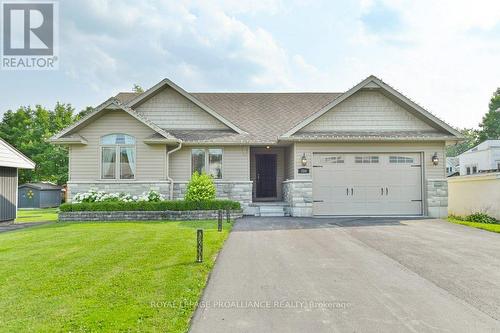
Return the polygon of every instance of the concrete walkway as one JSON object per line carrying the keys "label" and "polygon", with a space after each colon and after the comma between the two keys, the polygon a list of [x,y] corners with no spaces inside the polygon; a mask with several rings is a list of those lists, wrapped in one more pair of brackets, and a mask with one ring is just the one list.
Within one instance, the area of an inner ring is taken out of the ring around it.
{"label": "concrete walkway", "polygon": [[237,223],[218,259],[199,307],[193,319],[191,331],[196,332],[496,332],[500,331],[500,235],[438,220],[344,219],[244,218]]}

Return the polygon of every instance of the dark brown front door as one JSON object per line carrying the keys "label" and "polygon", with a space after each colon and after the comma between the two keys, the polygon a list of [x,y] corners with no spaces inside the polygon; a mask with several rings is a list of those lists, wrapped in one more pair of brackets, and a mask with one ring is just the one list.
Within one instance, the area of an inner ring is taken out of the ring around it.
{"label": "dark brown front door", "polygon": [[255,154],[256,164],[256,176],[257,180],[256,195],[257,198],[272,198],[277,197],[276,180],[277,167],[276,158],[276,154]]}

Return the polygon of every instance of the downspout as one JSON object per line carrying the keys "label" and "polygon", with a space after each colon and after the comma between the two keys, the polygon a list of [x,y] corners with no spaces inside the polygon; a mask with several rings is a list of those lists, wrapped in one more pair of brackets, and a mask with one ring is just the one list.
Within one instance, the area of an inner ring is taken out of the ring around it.
{"label": "downspout", "polygon": [[170,182],[169,191],[169,196],[170,200],[173,200],[173,179],[169,176],[170,170],[169,158],[171,154],[181,149],[182,145],[182,141],[180,139],[178,142],[179,145],[175,148],[173,150],[167,151],[166,160],[167,171],[166,176],[167,180]]}

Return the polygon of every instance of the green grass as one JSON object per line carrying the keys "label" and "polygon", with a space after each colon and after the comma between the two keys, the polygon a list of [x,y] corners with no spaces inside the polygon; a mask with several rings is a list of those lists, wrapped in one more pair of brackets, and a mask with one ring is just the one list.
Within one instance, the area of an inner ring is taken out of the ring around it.
{"label": "green grass", "polygon": [[[41,225],[27,229],[0,234],[0,321],[0,332],[154,332],[185,332],[214,262],[215,257],[228,235],[229,224],[224,223],[224,231],[219,234],[214,221],[192,222],[117,222],[95,223],[57,223]],[[204,228],[204,263],[195,263],[196,228]]]}
{"label": "green grass", "polygon": [[15,223],[41,222],[54,222],[58,220],[57,208],[47,208],[45,209],[19,209],[17,213],[17,217]]}
{"label": "green grass", "polygon": [[472,227],[485,230],[492,232],[500,233],[500,224],[493,224],[485,223],[471,222],[458,219],[454,217],[448,217],[448,221],[455,223]]}

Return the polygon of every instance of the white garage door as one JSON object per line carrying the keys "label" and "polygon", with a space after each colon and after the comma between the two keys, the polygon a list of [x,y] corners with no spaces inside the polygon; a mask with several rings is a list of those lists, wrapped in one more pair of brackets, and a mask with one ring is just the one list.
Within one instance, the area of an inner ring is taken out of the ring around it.
{"label": "white garage door", "polygon": [[421,167],[420,153],[372,153],[366,154],[314,153],[313,186],[314,215],[422,215]]}

